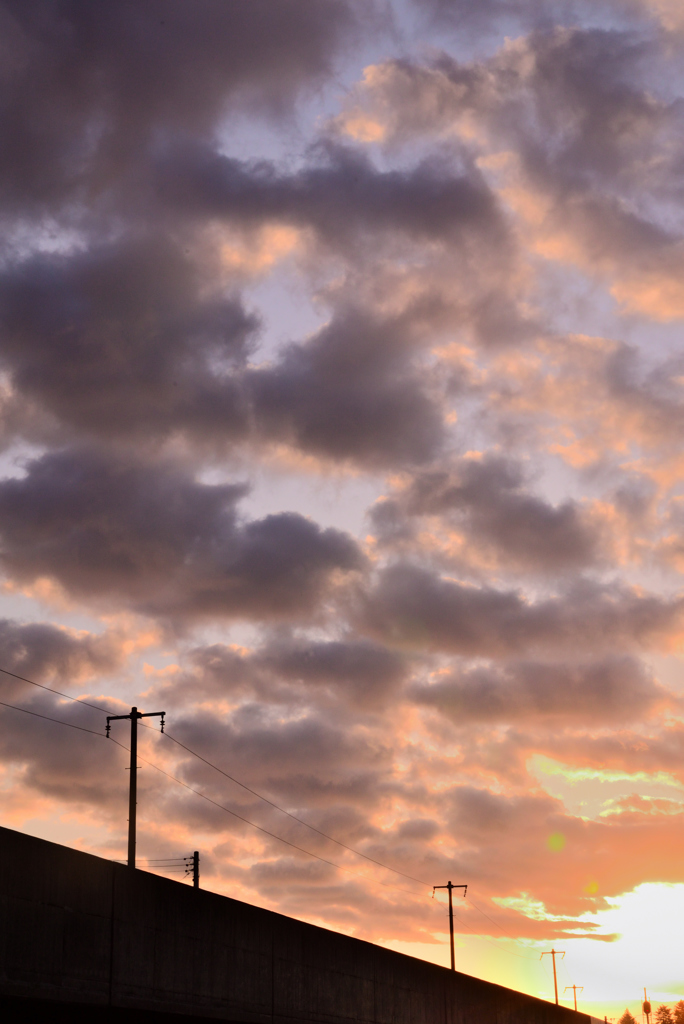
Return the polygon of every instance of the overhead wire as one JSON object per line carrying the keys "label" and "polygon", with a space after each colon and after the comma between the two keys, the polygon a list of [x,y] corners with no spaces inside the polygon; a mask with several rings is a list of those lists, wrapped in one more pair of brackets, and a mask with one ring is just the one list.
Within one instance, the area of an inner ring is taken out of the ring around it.
{"label": "overhead wire", "polygon": [[[430,884],[425,881],[386,864],[348,845],[307,822],[220,768],[167,732],[163,734],[169,739],[187,752],[265,803],[326,839],[364,859],[378,866],[426,887],[431,888]],[[77,698],[4,669],[0,667],[0,672],[15,678],[89,707],[106,714],[108,710],[85,700],[81,698]],[[141,722],[141,727],[150,729],[154,728]]]}
{"label": "overhead wire", "polygon": [[[499,945],[487,937],[482,935],[464,921],[455,912],[453,915],[455,921],[456,921],[473,935],[480,940],[488,943],[501,952],[504,952],[519,958],[531,960],[535,960],[537,958],[531,958],[515,952]],[[472,901],[468,901],[473,906]],[[511,941],[516,942],[513,938]]]}
{"label": "overhead wire", "polygon": [[[147,759],[138,752],[138,758],[184,788],[236,818],[274,839],[300,852],[346,873],[355,875],[359,877],[368,877],[361,873],[325,858],[292,842],[261,826],[235,811],[206,795]],[[104,739],[103,734],[99,732],[4,702],[0,702],[2,706],[58,724],[85,732]],[[379,885],[403,892],[416,898],[423,899],[423,895],[377,879]],[[129,748],[111,736],[111,741],[124,750],[128,752]]]}
{"label": "overhead wire", "polygon": [[[429,883],[384,863],[331,836],[284,808],[222,769],[166,731],[165,737],[234,783],[280,812],[324,838],[379,867],[430,888]],[[176,783],[261,832],[276,840],[341,871],[362,877],[366,876],[308,850],[281,837],[204,794],[138,754],[139,758]],[[110,710],[85,700],[65,693],[0,667],[0,672],[11,677],[48,691],[106,714]],[[98,736],[103,735],[96,731],[0,701],[0,705],[46,720]],[[470,898],[466,898],[468,903],[496,927],[511,941],[518,945],[518,941],[484,911]],[[422,895],[384,882],[380,884],[420,899]],[[537,959],[502,948],[495,943],[490,943],[498,949],[523,959]],[[474,935],[479,934],[455,915],[456,920]],[[112,740],[123,749],[129,749],[116,740]],[[141,721],[140,725],[146,728],[152,728]],[[488,942],[483,936],[479,937]]]}
{"label": "overhead wire", "polygon": [[[140,759],[170,779],[206,801],[223,810],[261,832],[294,849],[346,873],[354,875],[358,877],[367,878],[366,875],[314,853],[294,843],[259,825],[230,808],[214,800],[210,797],[138,754]],[[391,889],[405,893],[422,900],[423,895],[380,880],[376,880],[379,884]]]}
{"label": "overhead wire", "polygon": [[59,695],[65,698],[92,708],[106,714],[109,709],[106,709],[80,698],[64,693],[53,688],[22,676],[0,667],[0,672],[11,677],[42,689]]}
{"label": "overhead wire", "polygon": [[103,736],[100,732],[72,723],[50,717],[43,714],[0,701],[0,705],[39,718],[62,725],[97,736]]}
{"label": "overhead wire", "polygon": [[[474,902],[470,897],[465,897],[467,902],[484,917],[502,931],[503,935],[511,941],[524,948],[520,942],[509,933],[496,921],[492,918],[476,904]],[[526,956],[522,958],[533,960],[537,958],[531,957]],[[521,956],[523,954],[515,954]]]}
{"label": "overhead wire", "polygon": [[262,794],[248,786],[181,742],[166,731],[164,736],[245,790],[305,827],[360,857],[384,869],[425,886],[431,888],[430,884],[416,877],[392,867],[364,853],[333,837],[292,813],[282,807]]}

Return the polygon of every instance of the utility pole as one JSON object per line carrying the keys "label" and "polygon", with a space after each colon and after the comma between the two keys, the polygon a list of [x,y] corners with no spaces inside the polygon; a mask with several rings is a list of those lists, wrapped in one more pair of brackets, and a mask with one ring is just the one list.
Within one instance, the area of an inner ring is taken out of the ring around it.
{"label": "utility pole", "polygon": [[194,851],[193,856],[184,858],[184,862],[186,866],[185,876],[192,874],[193,884],[194,888],[199,888],[199,851]]}
{"label": "utility pole", "polygon": [[540,957],[540,961],[544,955],[551,955],[553,963],[554,988],[555,994],[555,1002],[557,1006],[559,1004],[557,980],[556,965],[555,957],[558,955],[564,958],[565,952],[556,951],[552,947],[552,951],[543,952]]}
{"label": "utility pole", "polygon": [[572,989],[574,994],[574,1008],[577,1013],[577,991],[583,991],[583,986],[570,985],[565,987],[564,991],[565,993],[568,989]]}
{"label": "utility pole", "polygon": [[463,888],[463,897],[465,898],[467,890],[467,885],[455,885],[449,880],[447,884],[442,886],[433,886],[433,897],[437,889],[448,889],[449,908],[450,942],[451,964],[451,970],[455,972],[454,936],[453,917],[452,891],[456,888]]}
{"label": "utility pole", "polygon": [[164,720],[165,712],[140,713],[136,707],[132,707],[129,715],[107,716],[106,733],[108,739],[110,735],[110,722],[116,720],[131,720],[130,760],[129,801],[128,858],[128,864],[129,868],[135,868],[136,844],[136,817],[137,795],[137,726],[138,720],[144,717],[161,717],[161,732],[164,733]]}

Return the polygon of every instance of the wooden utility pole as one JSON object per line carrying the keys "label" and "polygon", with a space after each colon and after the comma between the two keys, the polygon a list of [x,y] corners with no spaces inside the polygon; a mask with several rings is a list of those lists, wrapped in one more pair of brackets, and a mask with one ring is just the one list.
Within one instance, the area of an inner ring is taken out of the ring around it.
{"label": "wooden utility pole", "polygon": [[192,857],[183,858],[186,866],[186,876],[192,874],[193,884],[194,888],[199,888],[199,851],[194,851]]}
{"label": "wooden utility pole", "polygon": [[555,1001],[556,1005],[559,1005],[556,966],[556,956],[558,955],[564,958],[565,952],[556,951],[552,947],[552,951],[543,952],[540,957],[540,961],[544,955],[551,955],[553,963],[553,973],[554,981]]}
{"label": "wooden utility pole", "polygon": [[452,893],[453,889],[458,888],[463,888],[463,897],[465,898],[467,890],[467,885],[455,885],[449,880],[447,884],[442,886],[433,886],[433,897],[437,889],[448,889],[449,908],[450,942],[451,964],[451,970],[455,972],[454,935]]}
{"label": "wooden utility pole", "polygon": [[577,991],[583,991],[583,986],[570,985],[565,987],[564,991],[565,993],[568,989],[572,989],[574,994],[574,1008],[577,1013]]}
{"label": "wooden utility pole", "polygon": [[129,715],[107,716],[106,733],[108,739],[110,735],[110,722],[116,720],[131,720],[130,760],[129,801],[128,858],[128,866],[135,869],[136,845],[136,818],[137,796],[137,726],[138,720],[144,717],[161,717],[161,732],[164,733],[164,720],[165,712],[140,713],[136,707],[132,707]]}

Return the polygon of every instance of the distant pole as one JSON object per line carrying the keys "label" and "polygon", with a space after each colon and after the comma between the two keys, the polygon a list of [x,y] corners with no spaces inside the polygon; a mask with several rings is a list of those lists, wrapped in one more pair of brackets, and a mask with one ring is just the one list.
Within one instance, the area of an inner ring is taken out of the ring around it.
{"label": "distant pole", "polygon": [[540,957],[540,961],[544,955],[551,955],[553,963],[553,973],[554,981],[555,1001],[556,1005],[559,1004],[557,980],[556,965],[555,957],[558,955],[564,958],[565,952],[556,951],[552,947],[552,951],[543,952]]}
{"label": "distant pole", "polygon": [[577,991],[583,991],[583,986],[570,985],[565,987],[564,991],[565,993],[568,989],[572,989],[574,994],[574,1008],[577,1013]]}
{"label": "distant pole", "polygon": [[467,885],[455,885],[449,880],[447,885],[439,886],[433,886],[433,898],[434,892],[438,889],[448,889],[449,909],[450,943],[451,963],[451,970],[455,971],[454,934],[452,892],[454,888],[463,888],[463,897],[465,898],[467,890]]}
{"label": "distant pole", "polygon": [[186,869],[185,872],[185,877],[192,875],[193,888],[199,888],[199,851],[194,851],[192,856],[183,858]]}
{"label": "distant pole", "polygon": [[113,716],[107,716],[106,733],[108,739],[110,735],[110,722],[116,720],[131,720],[130,760],[128,838],[128,864],[129,868],[135,868],[136,848],[136,819],[137,797],[137,728],[138,720],[144,717],[161,717],[161,732],[164,733],[164,720],[165,712],[141,713],[133,706],[129,715]]}

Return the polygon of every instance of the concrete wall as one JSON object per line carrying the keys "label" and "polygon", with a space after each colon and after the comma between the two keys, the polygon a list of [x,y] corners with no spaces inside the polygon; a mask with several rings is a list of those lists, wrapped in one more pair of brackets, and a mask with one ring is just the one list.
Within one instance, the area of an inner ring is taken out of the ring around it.
{"label": "concrete wall", "polygon": [[0,1003],[9,1019],[20,1020],[22,1007],[40,1010],[43,1020],[163,1020],[157,1014],[182,1014],[197,1019],[229,1020],[249,1024],[471,1024],[590,1024],[588,1016],[367,943],[179,883],[8,830],[0,828]]}

